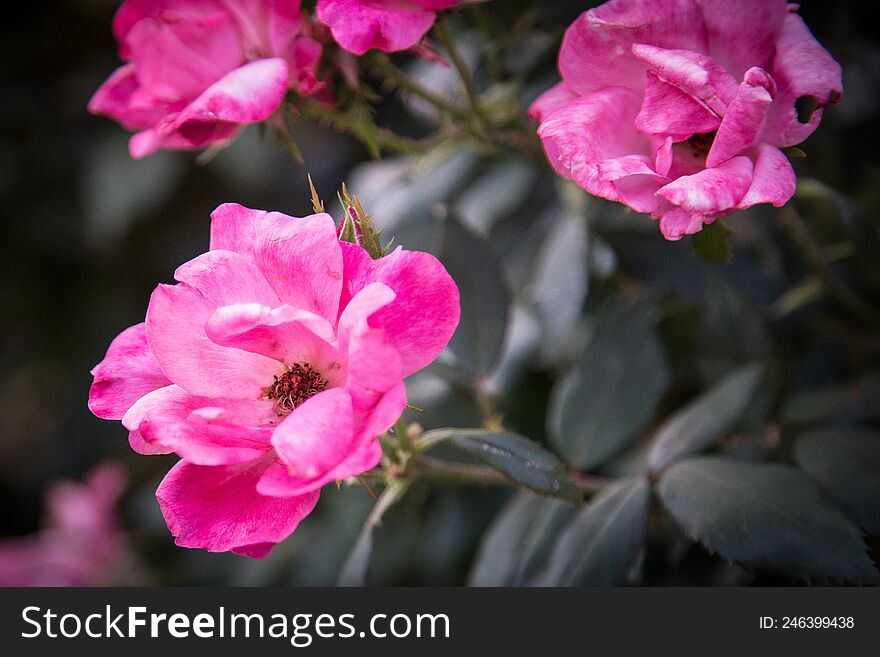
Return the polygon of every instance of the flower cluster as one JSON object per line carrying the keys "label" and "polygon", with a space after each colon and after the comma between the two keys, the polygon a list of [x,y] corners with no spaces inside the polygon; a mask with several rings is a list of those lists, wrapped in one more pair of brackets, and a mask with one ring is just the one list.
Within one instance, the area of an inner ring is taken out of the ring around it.
{"label": "flower cluster", "polygon": [[[95,369],[88,407],[101,418],[122,420],[133,449],[143,454],[177,454],[181,459],[166,475],[156,494],[177,545],[262,558],[313,510],[323,485],[357,476],[377,466],[384,454],[378,438],[398,421],[408,401],[403,379],[432,362],[446,346],[459,322],[459,290],[439,261],[429,254],[396,249],[387,256],[364,211],[342,188],[346,216],[338,228],[313,191],[314,215],[298,218],[225,203],[212,214],[210,250],[177,268],[174,285],[160,285],[152,294],[144,321],[121,332]],[[763,203],[783,206],[795,192],[795,173],[783,149],[802,142],[818,127],[824,108],[842,98],[841,70],[786,0],[612,0],[582,14],[567,30],[558,58],[562,81],[539,97],[529,109],[553,170],[590,192],[654,217],[666,239],[676,240],[740,209]],[[392,52],[416,47],[441,12],[462,0],[317,0],[312,18],[296,0],[125,0],[113,23],[124,64],[97,91],[89,107],[137,131],[129,144],[134,158],[165,148],[193,148],[227,143],[243,125],[276,119],[278,109],[318,107],[333,126],[355,120],[353,134],[423,144],[373,124],[367,102],[377,96],[362,89],[355,70],[344,68],[372,48]],[[462,134],[488,145],[533,145],[532,127],[493,119],[490,104],[446,29],[438,24],[438,33],[461,77],[468,109],[422,88],[386,57],[373,57],[374,68],[389,71],[388,80],[435,104],[450,120],[473,121]],[[326,62],[334,57],[353,92],[352,111],[301,98],[330,90],[334,77]],[[402,468],[418,451],[403,447],[395,464]]]}
{"label": "flower cluster", "polygon": [[300,9],[300,0],[126,0],[114,17],[113,30],[124,65],[117,69],[94,94],[89,104],[90,112],[107,116],[137,133],[130,138],[130,156],[140,159],[161,149],[189,149],[229,143],[242,126],[267,120],[277,111],[289,89],[305,97],[330,89],[328,80],[319,74],[327,27],[342,48],[360,55],[372,48],[391,51],[413,48],[433,24],[437,11],[457,5],[460,0],[320,0],[315,11],[322,25]]}
{"label": "flower cluster", "polygon": [[403,378],[432,362],[454,334],[460,313],[457,288],[441,264],[429,254],[398,249],[375,261],[360,245],[338,241],[333,219],[327,213],[298,218],[225,204],[212,214],[210,250],[176,269],[177,285],[160,285],[152,295],[144,323],[128,328],[112,342],[103,361],[94,368],[89,407],[98,417],[122,420],[134,449],[145,454],[176,452],[182,460],[169,472],[156,493],[177,545],[263,557],[315,507],[322,485],[357,475],[377,465],[383,453],[377,436],[394,425],[407,404]]}
{"label": "flower cluster", "polygon": [[582,14],[566,33],[558,59],[562,81],[539,98],[531,107],[531,116],[540,122],[539,133],[553,168],[594,195],[621,202],[660,221],[661,233],[671,241],[696,232],[717,218],[762,202],[782,206],[795,193],[795,174],[782,149],[800,143],[818,127],[824,107],[841,100],[841,67],[816,41],[792,5],[783,0],[667,0],[647,2],[613,0]]}

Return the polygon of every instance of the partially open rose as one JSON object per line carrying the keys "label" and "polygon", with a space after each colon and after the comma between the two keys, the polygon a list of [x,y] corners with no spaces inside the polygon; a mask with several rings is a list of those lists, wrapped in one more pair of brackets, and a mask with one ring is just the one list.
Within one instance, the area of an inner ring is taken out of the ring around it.
{"label": "partially open rose", "polygon": [[297,0],[126,0],[114,17],[113,30],[119,43],[120,57],[127,62],[109,77],[90,100],[89,111],[111,117],[128,129],[139,131],[130,139],[129,150],[133,158],[141,158],[160,149],[188,149],[229,142],[243,125],[264,121],[279,107],[288,88],[308,96],[322,88],[316,77],[322,47],[319,42],[305,35],[304,23]]}
{"label": "partially open rose", "polygon": [[613,0],[582,14],[568,29],[558,58],[562,81],[539,98],[530,108],[549,158],[556,171],[594,195],[621,202],[660,221],[661,232],[671,241],[696,232],[717,218],[762,202],[780,206],[792,197],[797,179],[782,149],[800,143],[818,127],[825,106],[841,100],[841,67],[817,42],[796,12],[797,5],[775,0]]}

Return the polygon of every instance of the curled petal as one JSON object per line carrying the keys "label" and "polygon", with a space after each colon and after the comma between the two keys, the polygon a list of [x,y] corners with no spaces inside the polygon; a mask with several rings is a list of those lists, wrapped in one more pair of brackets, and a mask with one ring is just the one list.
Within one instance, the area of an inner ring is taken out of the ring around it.
{"label": "curled petal", "polygon": [[682,176],[659,189],[658,194],[674,205],[693,214],[712,214],[726,211],[736,207],[751,185],[753,172],[753,165],[749,157],[739,156],[728,160],[716,167],[704,170],[692,175]]}
{"label": "curled petal", "polygon": [[657,172],[652,168],[651,158],[643,155],[632,155],[604,160],[598,164],[598,170],[599,178],[604,181],[613,181],[633,175],[649,175],[658,176]]}
{"label": "curled petal", "polygon": [[633,54],[646,63],[664,80],[681,88],[702,101],[717,112],[722,112],[736,93],[737,82],[731,74],[707,55],[687,50],[665,49],[645,44],[637,43],[632,46]]}
{"label": "curled petal", "polygon": [[676,141],[682,141],[697,133],[707,133],[717,129],[721,121],[718,116],[705,105],[678,87],[659,78],[653,71],[648,71],[648,82],[640,111],[635,120],[635,129],[649,135],[671,135],[677,137]]}
{"label": "curled petal", "polygon": [[[210,140],[193,135],[206,135],[205,125],[218,124],[221,129],[228,125],[239,126],[266,120],[280,105],[288,86],[288,66],[286,61],[280,57],[253,61],[231,71],[215,82],[182,110],[174,120],[160,129],[164,136],[173,132],[179,132],[193,142],[193,146],[201,146]],[[194,132],[193,127],[199,128]]]}
{"label": "curled petal", "polygon": [[345,309],[352,298],[373,283],[381,283],[389,287],[395,296],[390,302],[377,309],[369,318],[369,325],[384,331],[384,340],[398,353],[401,360],[402,376],[407,376],[423,368],[437,357],[452,337],[460,319],[460,302],[458,288],[442,264],[432,255],[398,248],[385,257],[373,260],[364,249],[354,244],[341,243],[346,283],[339,308]]}
{"label": "curled petal", "polygon": [[274,309],[254,303],[247,303],[221,307],[217,309],[205,326],[206,333],[211,340],[217,344],[263,355],[289,365],[300,363],[308,363],[321,373],[332,385],[344,379],[344,368],[345,360],[337,347],[333,328],[324,318],[309,312],[296,309],[286,305]]}
{"label": "curled petal", "polygon": [[706,159],[706,167],[713,167],[749,149],[758,141],[764,128],[768,111],[773,99],[772,93],[776,91],[773,82],[763,70],[755,68],[748,71],[745,79],[739,88],[722,121]]}
{"label": "curled petal", "polygon": [[759,144],[755,158],[753,181],[748,190],[738,204],[738,208],[746,208],[756,204],[765,203],[771,203],[777,207],[781,207],[794,195],[796,187],[796,176],[791,164],[786,156],[779,149],[768,144]]}
{"label": "curled petal", "polygon": [[671,208],[663,213],[660,220],[660,229],[663,235],[667,240],[674,241],[680,240],[684,235],[698,233],[702,228],[706,217],[700,213],[693,213],[681,208]]}

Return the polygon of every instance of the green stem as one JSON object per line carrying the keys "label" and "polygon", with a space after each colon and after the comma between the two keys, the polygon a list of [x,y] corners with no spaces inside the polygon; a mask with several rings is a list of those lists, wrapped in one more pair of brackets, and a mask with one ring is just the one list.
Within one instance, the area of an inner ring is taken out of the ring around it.
{"label": "green stem", "polygon": [[[420,154],[429,150],[433,145],[433,140],[419,140],[400,136],[387,129],[376,126],[370,126],[369,130],[364,126],[353,120],[345,113],[326,106],[319,102],[309,98],[300,98],[287,106],[293,111],[305,117],[312,118],[323,124],[350,135],[360,140],[372,150],[374,146],[380,149],[386,149],[399,154]],[[379,153],[373,152],[374,156],[378,157]]]}
{"label": "green stem", "polygon": [[484,132],[489,122],[480,105],[475,80],[460,51],[444,19],[441,15],[436,21],[434,27],[438,40],[446,49],[457,71],[465,89],[465,93],[473,114],[473,119],[476,123],[479,131]]}
{"label": "green stem", "polygon": [[454,105],[438,94],[433,92],[414,80],[392,63],[389,57],[384,54],[379,54],[373,58],[373,69],[395,87],[419,97],[435,107],[439,111],[459,120],[467,120],[469,116],[468,112]]}
{"label": "green stem", "polygon": [[[516,486],[517,484],[498,471],[488,466],[464,463],[455,463],[431,457],[421,455],[412,459],[402,477],[416,479],[424,479],[432,481],[483,486]],[[577,488],[588,494],[596,493],[612,482],[610,478],[571,472],[569,477]]]}

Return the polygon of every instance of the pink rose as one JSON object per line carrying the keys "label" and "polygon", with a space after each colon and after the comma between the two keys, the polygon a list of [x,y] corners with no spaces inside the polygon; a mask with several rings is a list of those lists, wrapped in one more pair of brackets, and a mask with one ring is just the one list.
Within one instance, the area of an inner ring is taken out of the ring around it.
{"label": "pink rose", "polygon": [[405,50],[416,45],[434,23],[437,11],[447,9],[458,4],[463,0],[318,0],[316,11],[319,19],[330,27],[334,38],[343,48],[358,55],[362,55],[369,49],[374,48],[389,52]]}
{"label": "pink rose", "polygon": [[49,488],[46,500],[46,517],[41,530],[28,536],[3,539],[0,543],[0,586],[92,586],[112,584],[116,573],[126,562],[128,553],[123,536],[118,527],[115,512],[115,505],[125,486],[125,473],[117,463],[105,462],[92,469],[81,482],[62,481]]}
{"label": "pink rose", "polygon": [[167,474],[156,494],[177,545],[263,557],[314,508],[323,484],[357,475],[377,465],[382,454],[377,436],[394,425],[407,403],[403,378],[429,364],[444,348],[457,326],[460,311],[457,288],[441,264],[429,254],[399,249],[374,261],[361,246],[337,241],[335,222],[325,213],[298,219],[226,203],[213,212],[210,250],[176,269],[177,285],[160,285],[151,296],[145,323],[128,328],[112,342],[104,359],[95,369],[89,404],[96,416],[120,420],[129,429],[132,448],[144,454],[175,452],[183,459]]}
{"label": "pink rose", "polygon": [[126,0],[112,22],[121,58],[127,62],[109,77],[90,100],[89,112],[110,116],[128,129],[139,131],[130,140],[130,154],[138,159],[164,148],[185,149],[229,142],[243,125],[266,120],[279,107],[288,88],[308,96],[322,88],[316,77],[322,47],[319,42],[305,35],[298,0]]}
{"label": "pink rose", "polygon": [[594,195],[621,202],[658,220],[665,238],[675,240],[698,231],[719,217],[759,203],[785,204],[794,193],[796,180],[792,166],[780,149],[800,143],[818,127],[825,106],[841,100],[841,68],[816,41],[792,5],[782,0],[613,0],[583,14],[568,28],[558,60],[563,80],[536,100],[529,114],[540,122],[539,133],[553,168]]}

